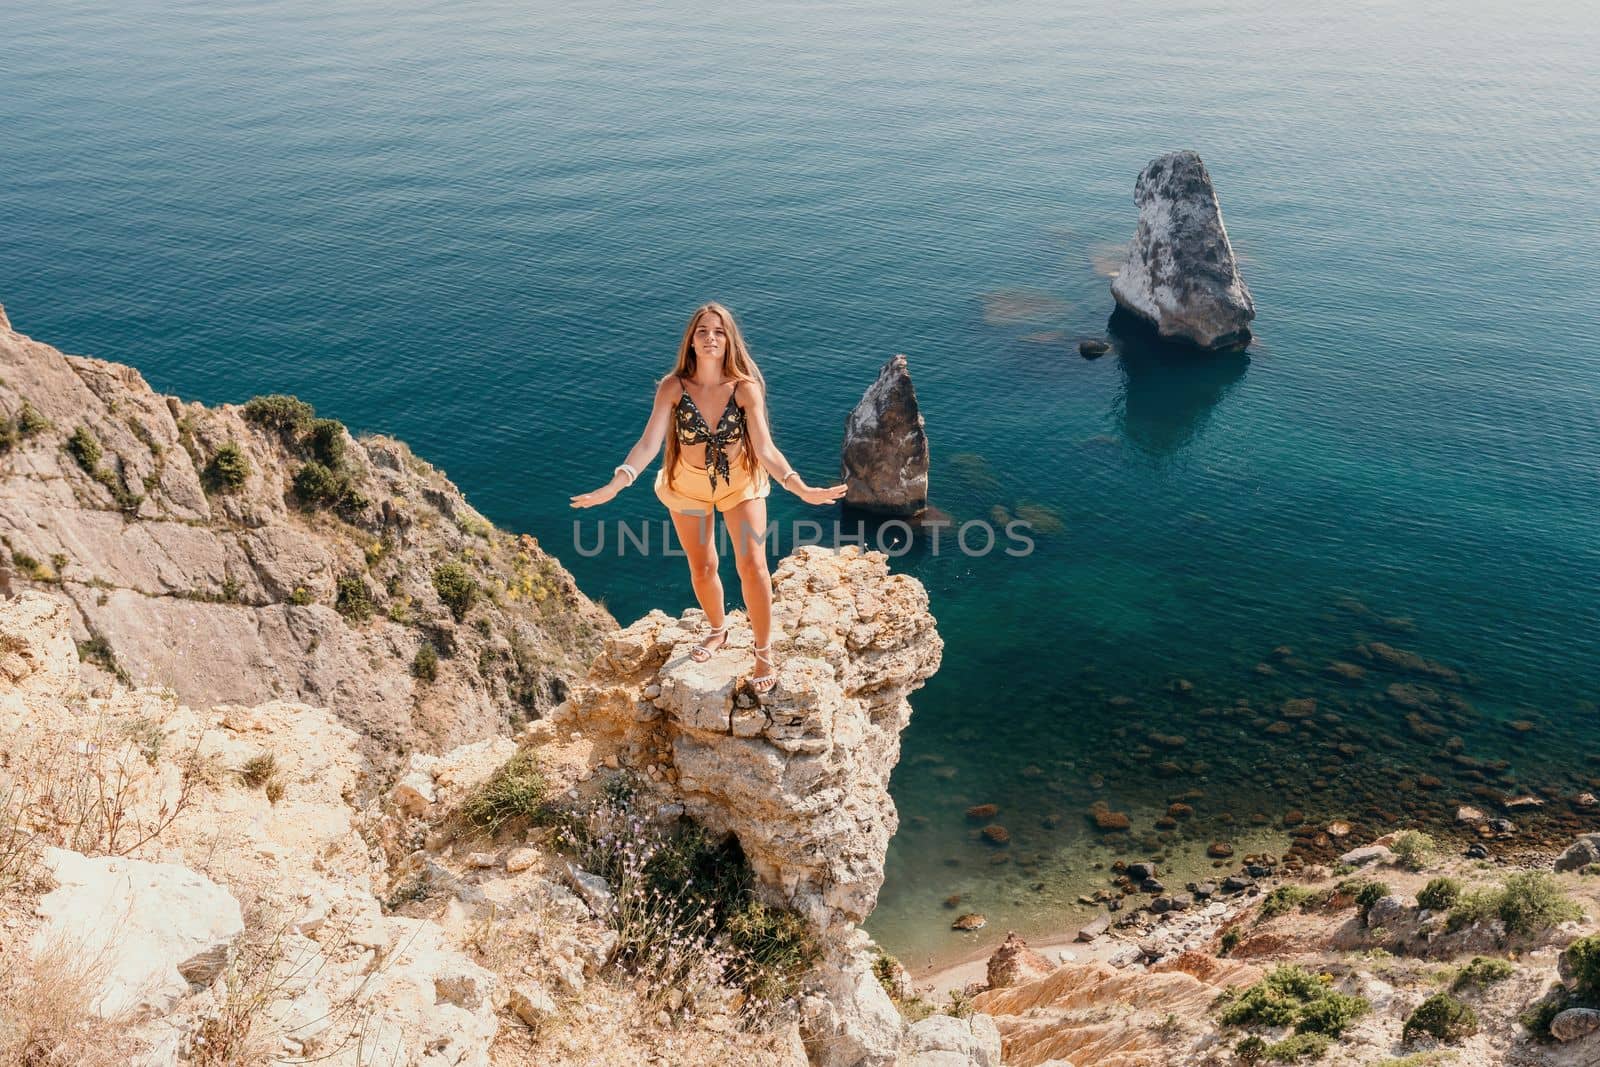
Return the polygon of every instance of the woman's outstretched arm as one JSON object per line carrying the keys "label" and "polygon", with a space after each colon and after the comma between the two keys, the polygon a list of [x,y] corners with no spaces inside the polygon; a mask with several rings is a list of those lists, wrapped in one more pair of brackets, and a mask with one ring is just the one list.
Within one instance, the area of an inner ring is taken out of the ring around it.
{"label": "woman's outstretched arm", "polygon": [[747,426],[749,430],[749,444],[762,467],[779,483],[809,504],[826,504],[837,500],[846,493],[847,486],[842,483],[828,487],[811,487],[791,467],[774,442],[765,414],[765,399],[760,385],[754,381],[740,384],[740,389],[746,392]]}
{"label": "woman's outstretched arm", "polygon": [[[658,383],[650,416],[640,438],[620,464],[632,467],[635,472],[642,472],[660,451],[670,424],[673,406],[677,399],[679,386],[669,374]],[[611,481],[597,490],[572,496],[571,501],[573,507],[590,507],[605,503],[615,497],[619,491],[633,483],[628,473],[620,469],[615,472]]]}

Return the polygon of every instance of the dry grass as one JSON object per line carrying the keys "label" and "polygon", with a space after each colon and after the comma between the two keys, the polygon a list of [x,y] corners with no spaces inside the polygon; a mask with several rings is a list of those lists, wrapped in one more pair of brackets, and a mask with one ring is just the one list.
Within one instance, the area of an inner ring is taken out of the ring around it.
{"label": "dry grass", "polygon": [[130,1061],[137,1047],[118,1022],[99,1020],[88,1011],[103,978],[103,962],[85,957],[79,945],[56,942],[38,952],[8,951],[0,968],[0,1063],[12,1067],[57,1067],[124,1064]]}
{"label": "dry grass", "polygon": [[638,991],[623,982],[597,981],[587,986],[580,1000],[563,1003],[559,1015],[536,1034],[516,1019],[505,1020],[490,1055],[491,1067],[520,1067],[532,1063],[560,1064],[564,1067],[615,1067],[619,1064],[650,1064],[661,1067],[788,1067],[797,1061],[785,1045],[788,1038],[782,1027],[761,1034],[741,1031],[718,1032],[690,1022],[681,1024],[652,1009]]}
{"label": "dry grass", "polygon": [[44,846],[57,846],[88,855],[130,855],[155,839],[188,809],[207,772],[197,746],[177,761],[175,790],[156,799],[152,794],[159,785],[159,771],[149,764],[147,738],[130,736],[126,730],[101,723],[82,737],[49,734],[35,739],[16,738],[16,751],[27,751],[23,759],[0,753],[0,894],[29,877]]}

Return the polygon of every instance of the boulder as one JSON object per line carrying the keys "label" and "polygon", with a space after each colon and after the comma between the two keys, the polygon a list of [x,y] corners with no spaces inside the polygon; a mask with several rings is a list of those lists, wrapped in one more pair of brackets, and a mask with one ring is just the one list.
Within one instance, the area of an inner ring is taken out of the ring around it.
{"label": "boulder", "polygon": [[70,608],[63,600],[38,592],[25,590],[14,598],[0,600],[0,700],[19,704],[25,695],[37,693],[67,692],[77,689],[79,658],[72,636]]}
{"label": "boulder", "polygon": [[1369,928],[1389,927],[1409,914],[1410,906],[1405,899],[1394,895],[1388,895],[1373,903],[1368,911],[1366,923]]}
{"label": "boulder", "polygon": [[901,1015],[871,969],[870,958],[864,952],[847,950],[831,958],[825,966],[815,992],[803,997],[800,1005],[802,1038],[812,1067],[892,1067],[897,1063],[902,1031]]}
{"label": "boulder", "polygon": [[57,887],[38,901],[37,912],[44,920],[31,945],[36,956],[63,950],[82,963],[94,990],[89,1011],[110,1020],[128,1014],[162,1016],[182,997],[209,984],[226,965],[232,945],[244,929],[240,905],[230,893],[207,878],[181,865],[107,856],[91,858],[65,849],[47,848],[43,860]]}
{"label": "boulder", "polygon": [[904,354],[889,359],[846,420],[840,477],[848,487],[843,501],[851,507],[882,514],[911,517],[928,505],[929,444]]}
{"label": "boulder", "polygon": [[1209,173],[1195,151],[1177,151],[1152,160],[1137,178],[1134,199],[1139,208],[1139,221],[1125,265],[1110,287],[1120,309],[1153,328],[1162,338],[1191,343],[1205,349],[1237,348],[1249,343],[1255,311],[1251,295],[1240,274]]}
{"label": "boulder", "polygon": [[1055,968],[1048,959],[1029,948],[1026,942],[1014,932],[1008,932],[1004,941],[987,962],[987,979],[989,988],[994,989],[1020,984],[1050,973]]}
{"label": "boulder", "polygon": [[947,1015],[932,1015],[910,1026],[903,1037],[898,1067],[1001,1067],[1001,1039],[992,1017],[978,1012],[965,1020]]}
{"label": "boulder", "polygon": [[1560,872],[1578,870],[1591,864],[1600,863],[1600,833],[1588,833],[1581,836],[1554,860],[1554,870]]}
{"label": "boulder", "polygon": [[1600,1010],[1579,1007],[1567,1009],[1559,1013],[1550,1023],[1550,1034],[1561,1042],[1570,1042],[1584,1038],[1600,1030]]}
{"label": "boulder", "polygon": [[1387,846],[1372,844],[1347,851],[1339,857],[1339,863],[1355,867],[1365,866],[1369,864],[1388,864],[1394,861],[1394,853]]}

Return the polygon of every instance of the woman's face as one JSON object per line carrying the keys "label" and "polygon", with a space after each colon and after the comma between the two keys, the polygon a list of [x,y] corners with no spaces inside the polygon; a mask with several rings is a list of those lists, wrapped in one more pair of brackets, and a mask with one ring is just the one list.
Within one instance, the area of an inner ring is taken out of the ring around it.
{"label": "woman's face", "polygon": [[705,312],[697,321],[692,336],[693,347],[698,358],[720,364],[724,358],[728,342],[727,334],[722,318],[714,312]]}

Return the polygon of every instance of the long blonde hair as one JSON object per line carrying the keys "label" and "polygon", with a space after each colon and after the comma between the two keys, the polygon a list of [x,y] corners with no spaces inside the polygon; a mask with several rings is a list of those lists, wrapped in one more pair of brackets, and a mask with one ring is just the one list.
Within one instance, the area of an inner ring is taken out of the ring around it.
{"label": "long blonde hair", "polygon": [[[766,413],[766,385],[763,375],[750,353],[735,319],[727,308],[717,302],[709,302],[696,309],[690,318],[680,343],[675,368],[667,377],[692,378],[697,370],[698,357],[693,347],[693,335],[701,317],[710,312],[721,318],[728,336],[722,367],[723,377],[736,379],[741,382],[752,382],[760,386],[763,417]],[[673,427],[666,438],[663,468],[666,473],[666,484],[671,487],[680,450],[674,418]],[[741,463],[753,477],[758,477],[760,471],[749,437],[747,416]],[[717,427],[708,425],[708,429],[715,433]]]}

